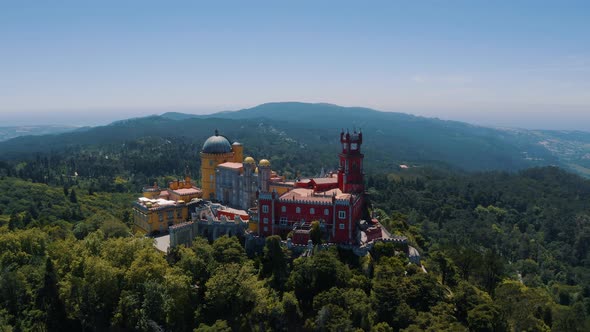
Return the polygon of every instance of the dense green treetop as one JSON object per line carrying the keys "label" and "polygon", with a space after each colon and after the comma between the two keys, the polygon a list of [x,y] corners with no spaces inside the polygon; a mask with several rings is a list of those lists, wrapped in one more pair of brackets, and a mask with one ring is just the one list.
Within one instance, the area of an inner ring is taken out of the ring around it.
{"label": "dense green treetop", "polygon": [[166,255],[156,250],[151,239],[132,235],[130,231],[129,204],[136,194],[88,190],[89,182],[72,180],[66,185],[47,185],[4,176],[0,184],[0,331],[46,330],[51,331],[106,330],[171,331],[243,330],[316,331],[443,331],[587,331],[590,326],[590,182],[556,168],[540,168],[515,173],[493,173],[468,174],[420,169],[370,175],[367,180],[372,210],[392,233],[404,235],[420,251],[424,268],[409,263],[398,247],[385,243],[377,244],[368,256],[359,258],[347,250],[314,248],[312,257],[296,257],[282,246],[280,237],[268,237],[261,253],[249,257],[238,239],[224,236],[212,243],[197,237],[191,247],[178,247]]}

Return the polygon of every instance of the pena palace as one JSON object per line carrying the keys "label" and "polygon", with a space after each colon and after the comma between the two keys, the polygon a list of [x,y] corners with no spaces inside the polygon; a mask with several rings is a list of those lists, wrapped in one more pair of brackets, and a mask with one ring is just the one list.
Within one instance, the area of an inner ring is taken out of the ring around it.
{"label": "pena palace", "polygon": [[324,242],[328,243],[357,246],[369,243],[375,240],[400,240],[388,233],[369,213],[365,191],[363,166],[364,156],[362,152],[363,134],[356,131],[350,132],[340,132],[341,151],[338,155],[338,168],[316,177],[287,179],[271,169],[271,163],[265,158],[257,162],[251,157],[244,157],[242,143],[232,142],[217,131],[205,141],[200,152],[201,164],[201,188],[196,187],[188,176],[183,180],[172,181],[165,190],[156,184],[144,188],[143,196],[134,203],[134,230],[150,235],[170,233],[170,246],[189,241],[199,234],[213,239],[222,235],[244,235],[260,238],[278,234],[292,245],[307,245],[311,243],[312,225],[319,229]]}

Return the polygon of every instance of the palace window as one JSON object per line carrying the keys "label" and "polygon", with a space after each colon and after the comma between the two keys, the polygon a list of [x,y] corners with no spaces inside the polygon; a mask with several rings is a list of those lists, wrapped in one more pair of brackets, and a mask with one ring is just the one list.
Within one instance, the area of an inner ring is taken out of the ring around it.
{"label": "palace window", "polygon": [[340,229],[343,230],[345,229],[345,224],[344,223],[340,223],[339,226]]}
{"label": "palace window", "polygon": [[159,218],[159,221],[163,221],[164,218],[162,213],[160,213],[158,214]]}
{"label": "palace window", "polygon": [[212,175],[210,175],[210,181],[213,181],[214,176]]}
{"label": "palace window", "polygon": [[286,212],[286,206],[282,206],[281,208],[281,212],[284,212],[282,213]]}
{"label": "palace window", "polygon": [[301,208],[299,207],[296,208],[296,213],[299,213],[297,214],[301,213]]}
{"label": "palace window", "polygon": [[310,208],[310,212],[309,213],[313,215],[314,213],[315,215],[315,209],[314,208]]}
{"label": "palace window", "polygon": [[339,219],[345,219],[346,217],[346,212],[344,211],[339,211]]}
{"label": "palace window", "polygon": [[264,224],[268,224],[269,219],[267,218],[263,218],[263,222]]}
{"label": "palace window", "polygon": [[325,209],[324,211],[324,215],[328,216],[329,214],[329,209]]}
{"label": "palace window", "polygon": [[265,227],[263,228],[266,233],[268,231],[268,227],[267,226],[263,226]]}
{"label": "palace window", "polygon": [[168,211],[167,215],[168,219],[173,219],[174,217],[174,212],[172,211]]}
{"label": "palace window", "polygon": [[267,213],[269,212],[269,208],[268,205],[263,205],[262,207],[262,211],[263,213]]}
{"label": "palace window", "polygon": [[286,225],[288,223],[287,218],[288,217],[281,217],[280,220],[280,224],[282,225]]}
{"label": "palace window", "polygon": [[181,210],[177,210],[177,218],[181,218],[182,216],[182,211]]}

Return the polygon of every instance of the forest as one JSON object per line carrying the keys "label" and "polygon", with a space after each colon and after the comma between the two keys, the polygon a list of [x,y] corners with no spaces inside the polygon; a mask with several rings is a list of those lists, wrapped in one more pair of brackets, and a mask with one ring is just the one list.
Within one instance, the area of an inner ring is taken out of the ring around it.
{"label": "forest", "polygon": [[280,237],[268,237],[262,254],[248,256],[238,238],[223,237],[212,243],[197,238],[191,247],[179,247],[166,256],[153,248],[152,240],[130,233],[130,203],[138,193],[124,173],[105,175],[105,186],[95,177],[59,177],[57,172],[37,177],[20,164],[3,164],[0,173],[0,331],[276,331],[588,331],[590,327],[590,182],[555,167],[530,169],[515,173],[496,172],[470,173],[423,168],[368,174],[367,185],[373,211],[391,232],[404,235],[421,252],[424,271],[387,244],[377,244],[370,254],[360,258],[346,250],[315,248],[312,257],[295,257],[280,244]]}

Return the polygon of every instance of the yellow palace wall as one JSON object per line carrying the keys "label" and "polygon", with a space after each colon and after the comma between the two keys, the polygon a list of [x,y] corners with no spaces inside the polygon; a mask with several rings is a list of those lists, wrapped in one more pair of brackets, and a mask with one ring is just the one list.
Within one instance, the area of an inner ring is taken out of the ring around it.
{"label": "yellow palace wall", "polygon": [[210,199],[215,196],[215,170],[218,165],[225,162],[237,162],[241,163],[243,158],[243,146],[239,145],[233,145],[231,153],[216,154],[200,153],[201,161],[201,188],[204,199]]}
{"label": "yellow palace wall", "polygon": [[133,232],[139,232],[145,234],[151,233],[155,231],[159,231],[163,232],[168,230],[169,222],[172,222],[173,225],[187,221],[189,218],[187,205],[173,206],[156,210],[150,210],[146,211],[140,208],[134,206],[134,223]]}

